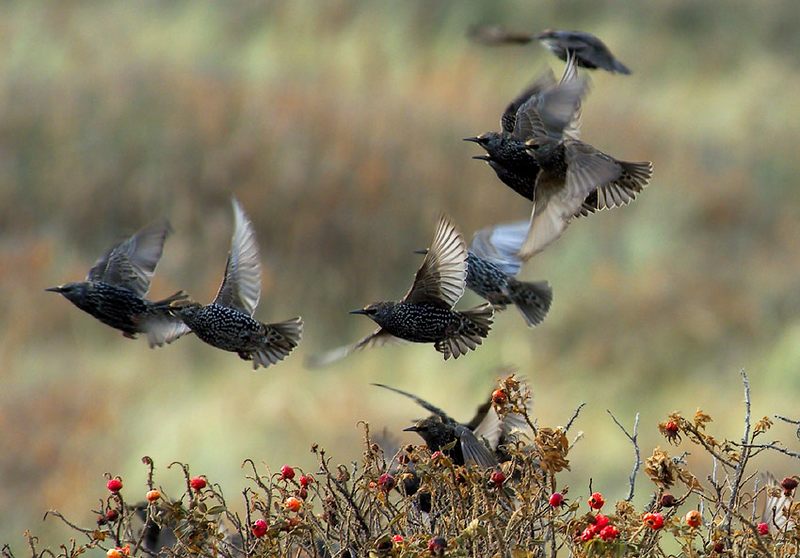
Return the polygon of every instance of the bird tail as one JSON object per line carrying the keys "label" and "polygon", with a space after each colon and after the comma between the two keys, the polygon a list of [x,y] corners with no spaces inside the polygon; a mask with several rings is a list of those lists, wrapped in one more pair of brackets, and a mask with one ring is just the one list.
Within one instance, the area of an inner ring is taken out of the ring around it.
{"label": "bird tail", "polygon": [[462,318],[461,327],[455,336],[436,342],[435,346],[436,350],[443,353],[445,361],[451,357],[457,358],[480,345],[483,338],[487,337],[493,322],[494,310],[490,302],[477,307],[459,312]]}
{"label": "bird tail", "polygon": [[258,349],[254,352],[252,357],[254,370],[260,366],[266,367],[272,364],[275,364],[288,356],[301,341],[303,329],[303,323],[302,318],[297,317],[283,322],[270,324],[265,324],[267,330],[265,336],[264,341]]}
{"label": "bird tail", "polygon": [[185,291],[181,290],[163,299],[152,303],[155,309],[160,310],[168,311],[175,306],[180,306],[184,302],[190,300],[188,295]]}
{"label": "bird tail", "polygon": [[508,296],[521,313],[527,325],[531,327],[538,325],[543,321],[550,308],[552,300],[552,289],[547,281],[531,282],[522,282],[509,277],[508,284]]}

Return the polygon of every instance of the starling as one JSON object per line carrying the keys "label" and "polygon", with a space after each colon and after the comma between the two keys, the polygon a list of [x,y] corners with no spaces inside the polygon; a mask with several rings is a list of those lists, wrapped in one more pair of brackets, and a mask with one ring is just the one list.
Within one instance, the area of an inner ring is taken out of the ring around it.
{"label": "starling", "polygon": [[525,141],[530,140],[532,128],[529,116],[532,112],[546,115],[553,122],[553,126],[564,129],[564,134],[578,139],[580,123],[579,104],[582,83],[578,81],[575,63],[570,58],[559,84],[571,83],[570,87],[556,87],[555,77],[550,69],[544,73],[507,105],[501,117],[501,132],[487,132],[475,137],[463,138],[481,146],[488,154],[472,157],[484,161],[493,169],[500,180],[524,198],[533,201],[535,182],[539,172],[539,164],[526,151]]}
{"label": "starling", "polygon": [[798,512],[800,512],[800,503],[794,502],[792,490],[786,490],[771,473],[762,473],[761,478],[766,489],[766,497],[760,521],[767,524],[772,534],[777,531],[784,532],[789,532],[795,529],[797,523],[794,519],[798,518]]}
{"label": "starling", "polygon": [[569,53],[573,53],[576,58],[577,65],[587,69],[602,69],[612,73],[631,74],[630,70],[616,58],[599,38],[592,34],[585,32],[547,29],[540,33],[534,34],[510,31],[499,25],[484,25],[471,28],[468,34],[471,39],[487,45],[520,44],[527,44],[536,40],[540,41],[545,47],[562,60],[566,61]]}
{"label": "starling", "polygon": [[222,350],[235,352],[244,360],[252,360],[254,369],[281,361],[299,344],[302,335],[303,323],[300,317],[273,324],[262,323],[252,317],[258,304],[261,292],[260,267],[258,249],[252,224],[237,201],[234,197],[233,204],[235,225],[224,277],[216,297],[212,303],[204,306],[194,302],[182,302],[172,305],[177,319],[155,321],[148,332],[155,344],[169,343],[186,333],[193,332],[203,341]]}
{"label": "starling", "polygon": [[395,392],[411,399],[432,414],[426,418],[415,421],[414,425],[403,430],[415,432],[422,437],[430,451],[441,451],[450,457],[456,465],[473,464],[483,468],[496,466],[499,458],[504,461],[508,456],[502,448],[515,430],[525,430],[526,424],[525,419],[521,414],[510,412],[501,417],[493,407],[491,397],[478,408],[474,417],[467,423],[462,424],[454,420],[444,411],[421,398],[405,391],[382,384],[373,385]]}
{"label": "starling", "polygon": [[[652,162],[632,162],[620,161],[565,132],[564,119],[552,118],[538,106],[521,107],[517,119],[524,119],[530,130],[530,139],[526,141],[526,148],[540,168],[534,187],[534,206],[528,235],[518,255],[524,260],[541,251],[558,238],[573,218],[593,211],[627,205],[650,181],[653,170]],[[560,83],[554,89],[563,91],[558,96],[566,107],[571,104],[578,108],[585,88],[577,85],[583,80],[578,79]]]}
{"label": "starling", "polygon": [[90,314],[105,324],[121,331],[125,337],[135,338],[137,334],[145,332],[148,324],[151,320],[166,318],[171,314],[170,304],[187,299],[186,294],[180,291],[165,299],[153,302],[144,298],[148,292],[155,269],[162,255],[164,242],[170,231],[170,226],[165,220],[145,227],[126,240],[110,248],[91,268],[85,281],[69,283],[45,290],[59,293],[80,309]]}
{"label": "starling", "polygon": [[444,359],[456,358],[476,348],[489,333],[493,319],[493,307],[487,303],[472,309],[461,311],[452,310],[454,306],[464,293],[467,270],[467,249],[463,238],[448,218],[443,215],[438,222],[431,247],[416,275],[412,286],[401,301],[380,301],[350,313],[367,315],[380,326],[377,330],[354,344],[335,349],[313,359],[308,363],[312,366],[324,366],[339,360],[357,350],[381,345],[398,340],[422,343],[433,343],[437,351],[443,353]]}
{"label": "starling", "polygon": [[[552,300],[552,289],[546,281],[532,282],[523,282],[516,279],[515,275],[520,271],[522,262],[517,255],[527,234],[529,224],[526,220],[513,223],[501,224],[485,228],[476,233],[468,250],[466,287],[491,303],[496,311],[504,310],[509,304],[517,307],[529,328],[540,324],[548,313]],[[427,249],[419,252],[427,254]]]}
{"label": "starling", "polygon": [[544,46],[559,58],[566,61],[570,52],[575,56],[578,66],[590,69],[602,69],[612,73],[631,74],[630,70],[614,56],[605,44],[596,36],[586,32],[547,29],[535,36]]}

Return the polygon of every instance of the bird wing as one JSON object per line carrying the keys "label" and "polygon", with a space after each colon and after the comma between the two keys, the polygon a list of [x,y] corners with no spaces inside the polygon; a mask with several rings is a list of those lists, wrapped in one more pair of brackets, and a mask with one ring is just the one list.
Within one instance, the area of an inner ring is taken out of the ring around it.
{"label": "bird wing", "polygon": [[518,222],[499,224],[483,228],[474,234],[469,250],[475,255],[491,262],[508,275],[515,276],[521,269],[522,261],[517,255],[521,248],[527,235],[529,227],[529,221],[516,221]]}
{"label": "bird wing", "polygon": [[542,73],[536,80],[513,99],[507,106],[501,118],[501,128],[505,133],[513,134],[516,128],[517,114],[519,108],[535,95],[539,95],[543,91],[556,84],[555,76],[550,68]]}
{"label": "bird wing", "polygon": [[151,317],[145,320],[142,327],[147,336],[148,341],[150,348],[159,347],[171,343],[181,337],[191,332],[191,330],[180,318],[173,316],[161,315]]}
{"label": "bird wing", "polygon": [[234,213],[234,231],[232,236],[231,249],[228,256],[224,278],[214,301],[217,304],[238,309],[252,316],[260,299],[261,289],[259,254],[253,226],[237,200],[233,197],[232,201]]}
{"label": "bird wing", "polygon": [[345,345],[311,357],[307,359],[306,365],[311,368],[319,368],[331,365],[345,358],[354,352],[369,348],[380,347],[392,343],[405,343],[405,341],[390,334],[382,328],[378,328],[372,333],[353,344]]}
{"label": "bird wing", "polygon": [[571,137],[579,135],[580,115],[581,100],[588,90],[588,82],[587,78],[579,76],[575,69],[575,58],[570,55],[561,81],[557,84],[553,84],[533,95],[520,106],[516,114],[515,125],[513,136],[522,140],[543,136],[558,140],[564,137]]}
{"label": "bird wing", "polygon": [[535,36],[530,33],[510,31],[502,25],[474,25],[469,28],[467,35],[470,39],[481,44],[494,46],[505,44],[526,44],[532,42]]}
{"label": "bird wing", "polygon": [[439,219],[431,246],[416,274],[413,285],[402,301],[412,303],[428,303],[448,308],[452,308],[464,293],[467,270],[466,260],[467,256],[466,244],[462,236],[447,216],[443,215]]}
{"label": "bird wing", "polygon": [[87,281],[99,281],[127,288],[142,298],[147,294],[155,269],[162,255],[164,242],[171,230],[169,223],[164,220],[152,224],[145,227],[126,240],[114,246],[101,256],[90,270],[87,276]]}
{"label": "bird wing", "polygon": [[761,477],[766,489],[766,498],[760,520],[769,526],[771,532],[789,530],[793,529],[796,523],[789,518],[793,501],[792,496],[786,496],[783,491],[777,480],[771,472],[762,473]]}
{"label": "bird wing", "polygon": [[472,430],[478,440],[484,440],[491,450],[496,450],[504,432],[503,421],[494,408],[490,398],[487,402],[480,406],[473,420],[470,424]]}
{"label": "bird wing", "polygon": [[573,217],[580,212],[584,202],[588,195],[602,185],[612,181],[620,175],[621,167],[617,161],[592,147],[579,141],[567,140],[564,143],[567,168],[566,178],[563,184],[549,181],[544,172],[540,173],[535,190],[534,208],[527,237],[518,255],[524,261],[543,250],[561,235]]}
{"label": "bird wing", "polygon": [[455,423],[455,421],[445,413],[446,412],[423,399],[413,394],[384,384],[376,383],[371,384],[394,392],[409,398],[428,411],[440,417],[445,422]]}
{"label": "bird wing", "polygon": [[493,454],[482,441],[478,439],[474,433],[467,427],[463,425],[458,425],[455,430],[457,436],[461,445],[461,448],[465,463],[475,465],[483,469],[497,466],[497,460]]}

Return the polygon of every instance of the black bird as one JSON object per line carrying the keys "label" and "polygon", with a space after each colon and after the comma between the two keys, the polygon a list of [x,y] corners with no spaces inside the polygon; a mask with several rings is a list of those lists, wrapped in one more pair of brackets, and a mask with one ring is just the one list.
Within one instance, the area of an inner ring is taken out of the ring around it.
{"label": "black bird", "polygon": [[144,333],[149,322],[154,319],[166,318],[171,314],[170,304],[187,299],[186,294],[180,291],[163,300],[153,301],[145,299],[156,267],[162,255],[164,242],[170,231],[169,225],[165,220],[145,227],[126,240],[110,248],[91,268],[85,281],[69,283],[45,290],[59,293],[80,309],[90,314],[105,324],[121,331],[125,337],[135,338],[138,333]]}
{"label": "black bird", "polygon": [[580,122],[579,101],[585,84],[577,79],[577,71],[573,59],[570,58],[558,86],[551,69],[544,73],[507,105],[501,117],[501,132],[490,131],[475,137],[463,138],[481,146],[488,154],[472,157],[476,159],[486,161],[501,181],[526,199],[533,201],[535,182],[539,172],[539,166],[535,159],[527,152],[525,143],[532,135],[531,116],[544,115],[550,121],[552,126],[562,128],[565,134],[578,139]]}
{"label": "black bird", "polygon": [[[552,300],[552,289],[546,281],[532,282],[522,282],[515,278],[521,268],[522,262],[517,255],[527,234],[529,223],[525,221],[488,226],[474,234],[468,253],[466,287],[491,303],[496,311],[504,310],[509,304],[517,307],[529,328],[540,324],[548,313]],[[427,249],[418,252],[427,254]]]}
{"label": "black bird", "polygon": [[522,415],[511,412],[501,417],[493,407],[491,397],[478,408],[474,417],[467,423],[460,423],[449,416],[446,412],[423,399],[408,392],[382,384],[373,385],[395,392],[411,399],[431,413],[428,417],[415,421],[414,425],[403,430],[415,432],[421,437],[432,452],[441,451],[450,457],[457,465],[473,464],[483,468],[496,466],[499,458],[504,461],[507,456],[502,448],[514,431],[526,429],[527,425]]}
{"label": "black bird", "polygon": [[585,32],[547,29],[541,33],[533,34],[510,31],[499,25],[485,25],[472,27],[468,34],[473,40],[489,45],[516,44],[527,44],[536,40],[540,41],[544,46],[562,60],[566,61],[569,51],[576,56],[578,66],[590,69],[601,69],[614,73],[619,73],[628,75],[632,72],[614,56],[603,42],[595,35]]}
{"label": "black bird", "polygon": [[416,274],[413,285],[402,300],[377,302],[350,313],[366,315],[381,326],[371,334],[354,344],[335,349],[313,359],[308,363],[312,366],[322,366],[335,362],[357,350],[381,345],[398,340],[422,343],[433,343],[437,351],[443,353],[445,361],[451,357],[456,358],[476,348],[489,333],[493,319],[493,307],[488,303],[468,310],[457,311],[452,308],[464,293],[467,270],[467,249],[463,238],[448,218],[443,215],[438,222],[431,247]]}
{"label": "black bird", "polygon": [[172,306],[177,319],[154,322],[148,333],[156,344],[169,343],[191,331],[203,341],[217,348],[236,353],[244,360],[252,360],[254,370],[261,366],[267,367],[284,359],[300,343],[303,326],[302,318],[298,317],[280,323],[266,324],[253,318],[261,293],[260,267],[258,249],[252,224],[245,214],[235,197],[232,201],[235,221],[231,247],[222,284],[213,302],[204,306],[195,302],[181,302]]}
{"label": "black bird", "polygon": [[586,32],[547,29],[535,36],[542,44],[559,58],[566,61],[569,53],[574,55],[579,66],[589,69],[602,69],[614,73],[631,74],[630,70],[612,54],[608,47],[596,36]]}

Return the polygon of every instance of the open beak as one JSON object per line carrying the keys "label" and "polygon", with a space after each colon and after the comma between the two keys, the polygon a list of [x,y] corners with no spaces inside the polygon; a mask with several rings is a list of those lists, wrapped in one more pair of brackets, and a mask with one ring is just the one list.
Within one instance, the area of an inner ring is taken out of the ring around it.
{"label": "open beak", "polygon": [[45,291],[60,293],[62,293],[64,290],[63,286],[58,286],[54,287],[46,288]]}
{"label": "open beak", "polygon": [[364,309],[360,309],[356,310],[353,310],[348,313],[352,314],[356,314],[367,315],[367,311]]}
{"label": "open beak", "polygon": [[489,155],[475,155],[477,156],[472,156],[472,159],[481,160],[488,162],[492,159],[491,158]]}
{"label": "open beak", "polygon": [[466,137],[468,138],[463,138],[463,141],[467,141],[476,143],[480,143],[481,139],[482,138],[476,137]]}
{"label": "open beak", "polygon": [[409,427],[403,429],[403,431],[414,432],[418,432],[419,430],[419,428],[415,425],[413,425]]}

